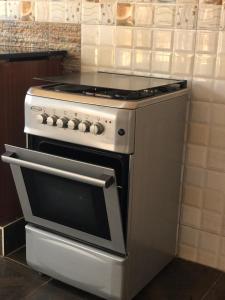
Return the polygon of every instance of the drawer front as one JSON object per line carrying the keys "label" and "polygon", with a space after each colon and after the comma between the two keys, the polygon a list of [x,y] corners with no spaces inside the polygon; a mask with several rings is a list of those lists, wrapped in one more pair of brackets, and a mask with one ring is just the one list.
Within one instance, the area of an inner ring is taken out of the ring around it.
{"label": "drawer front", "polygon": [[71,285],[101,297],[108,299],[123,299],[123,285],[126,261],[126,259],[112,255],[88,246],[80,244],[71,240],[34,227],[30,225],[26,225],[26,232],[27,260],[28,264],[38,271]]}

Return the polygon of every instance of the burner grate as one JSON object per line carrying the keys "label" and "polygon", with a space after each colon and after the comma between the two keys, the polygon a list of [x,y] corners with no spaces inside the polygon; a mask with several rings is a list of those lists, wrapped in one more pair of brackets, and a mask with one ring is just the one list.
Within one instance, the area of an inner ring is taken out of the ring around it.
{"label": "burner grate", "polygon": [[169,85],[135,91],[131,90],[125,90],[115,89],[96,87],[87,86],[67,84],[53,84],[42,87],[47,90],[52,90],[58,92],[72,93],[77,94],[81,94],[89,96],[107,98],[119,100],[140,100],[144,98],[158,96],[167,93],[174,92],[181,89],[186,87],[185,83],[182,87],[181,83],[177,83]]}

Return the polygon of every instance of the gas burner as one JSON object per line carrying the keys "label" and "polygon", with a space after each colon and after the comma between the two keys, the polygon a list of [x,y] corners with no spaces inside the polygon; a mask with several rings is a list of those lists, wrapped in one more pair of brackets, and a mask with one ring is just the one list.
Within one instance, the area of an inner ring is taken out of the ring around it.
{"label": "gas burner", "polygon": [[52,84],[43,86],[43,90],[44,89],[52,91],[68,93],[77,94],[81,94],[89,96],[97,97],[114,99],[118,100],[129,101],[135,100],[136,101],[140,101],[145,98],[154,97],[173,92],[186,88],[186,81],[178,81],[165,85],[153,87],[137,90],[129,90],[109,88],[90,86],[81,85],[67,84],[68,83],[62,84]]}

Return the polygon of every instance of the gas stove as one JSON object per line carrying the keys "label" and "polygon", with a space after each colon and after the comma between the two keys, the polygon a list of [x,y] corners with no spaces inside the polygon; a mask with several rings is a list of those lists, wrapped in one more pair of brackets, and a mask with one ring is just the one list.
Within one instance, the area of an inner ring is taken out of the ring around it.
{"label": "gas stove", "polygon": [[30,88],[25,98],[25,132],[27,136],[27,148],[21,148],[10,145],[5,146],[6,152],[2,157],[3,161],[10,164],[18,194],[26,222],[26,254],[28,264],[36,270],[57,279],[106,299],[117,300],[130,300],[176,255],[176,249],[181,171],[188,91],[186,81],[103,73],[80,73],[58,77],[44,78],[46,85]]}
{"label": "gas stove", "polygon": [[103,73],[80,73],[76,74],[68,74],[64,76],[41,78],[41,80],[49,83],[39,87],[34,87],[29,90],[26,99],[26,104],[25,108],[27,117],[25,121],[25,132],[29,134],[36,134],[65,141],[108,150],[123,153],[131,153],[134,148],[134,136],[135,110],[142,107],[146,107],[162,101],[166,101],[174,96],[183,95],[187,92],[187,82],[183,80],[164,79],[149,77],[142,77],[127,75]]}

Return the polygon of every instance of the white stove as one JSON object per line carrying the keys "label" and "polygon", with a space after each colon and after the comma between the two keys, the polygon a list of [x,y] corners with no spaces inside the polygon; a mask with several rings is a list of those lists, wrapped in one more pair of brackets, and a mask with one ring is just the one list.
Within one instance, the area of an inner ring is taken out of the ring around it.
{"label": "white stove", "polygon": [[102,73],[79,73],[57,77],[47,78],[48,84],[43,86],[31,88],[26,95],[25,106],[25,132],[27,136],[27,149],[6,145],[6,152],[1,159],[10,164],[24,215],[27,222],[26,231],[27,263],[36,270],[57,279],[106,299],[128,300],[133,298],[176,254],[176,248],[179,208],[179,199],[184,132],[188,92],[185,81]]}

